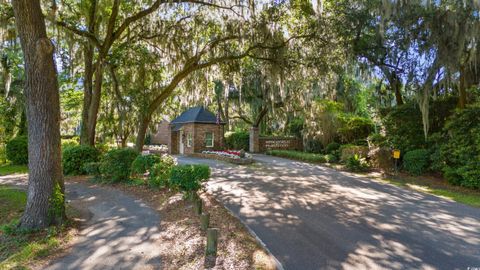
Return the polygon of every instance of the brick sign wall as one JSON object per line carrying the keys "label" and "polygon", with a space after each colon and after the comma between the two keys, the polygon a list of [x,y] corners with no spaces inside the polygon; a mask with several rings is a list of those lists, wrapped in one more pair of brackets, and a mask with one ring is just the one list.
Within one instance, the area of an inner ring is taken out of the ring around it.
{"label": "brick sign wall", "polygon": [[301,139],[295,138],[274,138],[260,137],[259,140],[259,147],[260,152],[264,152],[268,150],[303,150],[303,144]]}

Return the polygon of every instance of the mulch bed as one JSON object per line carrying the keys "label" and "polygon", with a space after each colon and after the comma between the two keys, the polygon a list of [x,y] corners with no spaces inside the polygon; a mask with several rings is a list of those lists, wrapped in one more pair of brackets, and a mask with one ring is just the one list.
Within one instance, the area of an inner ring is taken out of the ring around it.
{"label": "mulch bed", "polygon": [[205,256],[206,233],[200,229],[200,217],[195,213],[192,201],[183,199],[182,194],[165,189],[155,190],[143,185],[134,186],[126,184],[105,185],[104,186],[118,189],[129,195],[139,198],[145,203],[160,213],[161,220],[160,224],[161,232],[158,246],[162,255],[162,269],[230,269],[234,270],[253,269],[277,269],[274,261],[265,250],[248,231],[243,224],[209,194],[203,191],[200,196],[203,202],[203,213],[210,213],[210,227],[219,228],[218,252],[216,257],[210,256]]}

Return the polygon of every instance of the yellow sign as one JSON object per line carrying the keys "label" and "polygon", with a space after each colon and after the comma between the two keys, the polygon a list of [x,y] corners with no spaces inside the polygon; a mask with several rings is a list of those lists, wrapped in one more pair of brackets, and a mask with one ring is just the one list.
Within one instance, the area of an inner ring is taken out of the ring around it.
{"label": "yellow sign", "polygon": [[399,159],[400,157],[400,150],[393,150],[393,158],[395,159]]}

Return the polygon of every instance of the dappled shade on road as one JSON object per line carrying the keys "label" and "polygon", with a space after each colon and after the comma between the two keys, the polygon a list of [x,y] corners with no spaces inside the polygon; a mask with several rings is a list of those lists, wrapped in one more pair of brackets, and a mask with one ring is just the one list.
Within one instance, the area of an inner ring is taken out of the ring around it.
{"label": "dappled shade on road", "polygon": [[[255,158],[261,162],[248,166],[238,166],[221,163],[210,163],[215,168],[208,189],[221,201],[245,222],[261,238],[276,257],[282,262],[286,269],[317,269],[321,268],[368,269],[382,268],[393,269],[454,269],[480,265],[480,209],[473,208],[430,195],[404,189],[320,166],[260,155]],[[208,162],[206,161],[181,157],[181,162]]]}

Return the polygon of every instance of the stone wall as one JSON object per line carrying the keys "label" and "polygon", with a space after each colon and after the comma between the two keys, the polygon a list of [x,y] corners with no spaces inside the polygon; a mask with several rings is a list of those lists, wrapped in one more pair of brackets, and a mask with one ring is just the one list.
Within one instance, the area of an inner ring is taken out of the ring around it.
{"label": "stone wall", "polygon": [[303,144],[302,140],[297,138],[279,137],[260,137],[259,140],[259,152],[265,152],[268,150],[293,150],[302,151],[303,149]]}
{"label": "stone wall", "polygon": [[259,130],[259,128],[257,127],[251,127],[249,133],[249,152],[253,153],[257,153],[260,152]]}

